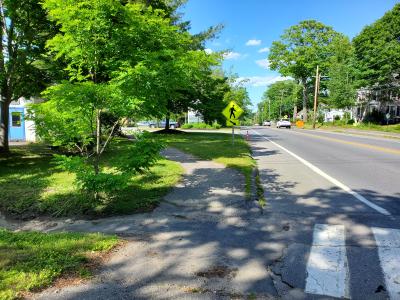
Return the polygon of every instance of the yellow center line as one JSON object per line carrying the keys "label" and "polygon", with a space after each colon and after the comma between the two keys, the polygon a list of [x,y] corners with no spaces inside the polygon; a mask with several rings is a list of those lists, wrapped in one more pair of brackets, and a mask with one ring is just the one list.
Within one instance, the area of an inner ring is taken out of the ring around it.
{"label": "yellow center line", "polygon": [[349,145],[356,146],[364,148],[372,149],[378,151],[394,154],[400,155],[400,150],[389,148],[372,145],[357,142],[347,141],[335,138],[317,135],[307,133],[298,131],[297,130],[294,132],[304,135],[310,136],[316,138],[327,140]]}

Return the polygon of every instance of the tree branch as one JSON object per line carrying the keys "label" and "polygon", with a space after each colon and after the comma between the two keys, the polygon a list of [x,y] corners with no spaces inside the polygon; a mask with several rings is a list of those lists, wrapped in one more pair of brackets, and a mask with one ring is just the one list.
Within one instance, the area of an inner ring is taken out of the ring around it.
{"label": "tree branch", "polygon": [[118,119],[113,125],[112,129],[108,137],[101,150],[99,154],[101,155],[104,151],[108,143],[112,137],[113,134],[116,126],[118,125],[119,121]]}

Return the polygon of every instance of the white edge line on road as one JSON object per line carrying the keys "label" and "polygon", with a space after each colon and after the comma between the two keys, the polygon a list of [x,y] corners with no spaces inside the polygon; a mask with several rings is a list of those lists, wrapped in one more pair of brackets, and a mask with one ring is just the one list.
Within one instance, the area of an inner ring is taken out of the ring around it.
{"label": "white edge line on road", "polygon": [[381,228],[373,227],[371,228],[378,246],[378,253],[384,275],[386,286],[386,288],[388,291],[390,299],[399,299],[400,291],[400,285],[398,282],[400,279],[400,229]]}
{"label": "white edge line on road", "polygon": [[252,129],[250,130],[276,146],[280,148],[295,158],[308,167],[316,173],[329,181],[340,188],[353,196],[358,200],[375,210],[382,214],[387,216],[391,215],[389,211],[371,202],[361,195],[354,191],[349,187],[327,174],[317,167],[284,147],[264,136],[255,130]]}
{"label": "white edge line on road", "polygon": [[307,264],[307,273],[305,291],[306,293],[332,296],[339,298],[349,298],[349,273],[346,253],[345,238],[345,225],[340,225],[315,224],[313,235],[313,242]]}

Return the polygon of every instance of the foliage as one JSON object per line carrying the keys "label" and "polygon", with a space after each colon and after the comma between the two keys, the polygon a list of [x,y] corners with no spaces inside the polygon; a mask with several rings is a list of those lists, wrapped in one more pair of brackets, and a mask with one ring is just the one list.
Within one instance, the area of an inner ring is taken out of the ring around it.
{"label": "foliage", "polygon": [[[151,138],[147,132],[137,136],[137,140],[128,147],[128,151],[122,156],[118,157],[115,167],[116,172],[97,172],[86,162],[91,159],[77,156],[55,155],[55,162],[60,169],[75,174],[75,183],[78,189],[88,193],[88,195],[95,195],[98,193],[103,193],[109,196],[118,191],[126,189],[129,177],[137,173],[142,173],[149,170],[161,158],[159,153],[165,146],[161,143]],[[99,200],[97,196],[94,200]]]}
{"label": "foliage", "polygon": [[385,115],[383,112],[376,110],[370,111],[372,112],[367,113],[363,120],[363,123],[370,124],[368,123],[377,124],[384,124],[385,122]]}
{"label": "foliage", "polygon": [[90,196],[96,193],[103,193],[110,194],[126,188],[127,184],[127,174],[117,174],[101,172],[96,174],[93,169],[86,162],[85,158],[76,156],[55,155],[54,161],[61,170],[66,171],[75,175],[75,183],[78,189],[85,192]]}
{"label": "foliage", "polygon": [[52,37],[58,29],[52,23],[47,20],[46,13],[37,0],[27,0],[23,1],[7,0],[2,0],[0,6],[0,94],[3,104],[0,108],[0,122],[0,151],[8,151],[8,109],[11,101],[17,100],[21,97],[37,96],[45,87],[49,83],[53,81],[57,76],[57,72],[52,72],[44,61],[45,44],[48,38]]}
{"label": "foliage", "polygon": [[48,286],[58,277],[67,272],[78,276],[83,273],[89,273],[88,266],[89,259],[87,254],[94,251],[97,252],[108,251],[118,243],[118,239],[114,236],[105,236],[101,234],[59,233],[16,232],[0,229],[0,299],[16,299],[21,297],[21,292],[37,290]]}
{"label": "foliage", "polygon": [[230,90],[225,93],[224,96],[223,101],[224,99],[225,106],[231,101],[235,101],[244,111],[241,117],[242,119],[247,117],[250,115],[251,111],[252,110],[248,107],[251,105],[251,101],[247,91],[245,87],[243,86],[244,82],[237,82],[237,78],[233,75],[230,79],[230,83],[231,87]]}
{"label": "foliage", "polygon": [[293,114],[294,106],[299,104],[301,87],[293,80],[287,80],[283,81],[279,81],[270,85],[263,95],[262,100],[259,104],[258,107],[259,114],[262,120],[273,119],[279,119],[285,115],[292,116]]}
{"label": "foliage", "polygon": [[363,87],[382,89],[394,89],[394,87],[399,81],[398,72],[400,68],[400,4],[396,4],[393,9],[389,11],[381,18],[372,24],[364,28],[353,40],[355,51],[356,65],[358,72],[358,86]]}
{"label": "foliage", "polygon": [[197,111],[202,115],[204,120],[207,124],[211,124],[212,122],[216,121],[221,124],[225,121],[225,117],[221,113],[227,104],[224,100],[225,95],[231,91],[229,79],[221,70],[216,70],[209,76],[198,82],[197,89],[198,92],[194,98],[200,100],[194,102],[192,108]]}
{"label": "foliage", "polygon": [[211,125],[204,123],[191,123],[182,125],[181,129],[220,129],[222,126],[216,122],[215,122]]}
{"label": "foliage", "polygon": [[[69,150],[77,149],[83,154],[88,154],[92,148],[87,147],[93,145],[96,141],[96,112],[101,109],[107,115],[112,114],[116,119],[115,126],[119,124],[120,120],[124,116],[138,104],[133,98],[124,98],[118,88],[111,84],[98,84],[88,81],[89,82],[75,83],[64,82],[49,88],[42,94],[49,100],[43,103],[31,105],[31,117],[35,120],[38,134],[46,141],[56,146],[61,146],[65,147]],[[113,135],[116,129],[108,124],[102,124],[107,125],[102,134],[109,134]]]}
{"label": "foliage", "polygon": [[328,103],[331,107],[338,108],[348,108],[354,106],[356,95],[354,80],[355,75],[354,60],[354,50],[350,42],[347,37],[340,36],[335,38],[331,45],[334,54],[330,60],[331,65],[328,73],[329,79],[327,82],[327,87],[329,95],[328,99]]}
{"label": "foliage", "polygon": [[[117,214],[129,214],[141,211],[148,211],[154,208],[168,191],[178,182],[183,171],[179,163],[161,159],[147,171],[143,173],[126,172],[127,182],[122,183],[127,186],[115,193],[102,193],[100,201],[88,201],[87,193],[82,193],[75,184],[76,175],[60,169],[52,162],[52,152],[44,145],[33,144],[24,146],[12,146],[12,156],[0,158],[0,185],[2,189],[2,196],[0,200],[0,209],[2,213],[17,218],[28,219],[38,216],[80,216],[84,215],[97,216],[105,216]],[[100,165],[101,174],[118,174],[118,169],[125,158],[129,156],[133,142],[128,140],[116,139],[104,153]]]}
{"label": "foliage", "polygon": [[129,148],[126,155],[121,158],[120,163],[118,167],[121,171],[126,172],[142,173],[149,170],[152,166],[156,164],[161,157],[160,155],[160,151],[165,148],[165,145],[161,142],[153,138],[150,133],[145,132],[136,136],[137,140]]}
{"label": "foliage", "polygon": [[271,70],[278,70],[283,76],[290,76],[299,81],[303,87],[303,109],[307,110],[308,102],[308,91],[309,85],[313,85],[312,78],[315,74],[318,65],[322,74],[327,74],[329,67],[329,59],[333,54],[330,45],[335,37],[341,36],[330,27],[314,20],[306,20],[287,29],[279,41],[274,41],[271,48],[269,56],[270,66]]}

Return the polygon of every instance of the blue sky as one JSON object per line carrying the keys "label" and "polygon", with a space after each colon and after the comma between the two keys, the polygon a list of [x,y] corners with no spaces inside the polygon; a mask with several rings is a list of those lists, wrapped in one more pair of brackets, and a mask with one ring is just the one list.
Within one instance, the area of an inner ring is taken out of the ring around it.
{"label": "blue sky", "polygon": [[315,19],[352,38],[358,34],[365,26],[374,22],[382,16],[400,0],[287,0],[189,0],[182,10],[185,20],[190,20],[192,27],[191,32],[196,33],[209,27],[220,23],[226,26],[218,38],[207,43],[207,48],[213,51],[230,50],[224,61],[223,66],[226,71],[238,74],[239,77],[250,79],[247,88],[253,105],[257,104],[269,84],[280,79],[279,73],[269,70],[267,60],[268,50],[274,40],[278,39],[285,29],[303,20],[310,19]]}

